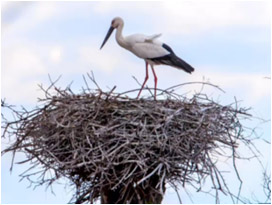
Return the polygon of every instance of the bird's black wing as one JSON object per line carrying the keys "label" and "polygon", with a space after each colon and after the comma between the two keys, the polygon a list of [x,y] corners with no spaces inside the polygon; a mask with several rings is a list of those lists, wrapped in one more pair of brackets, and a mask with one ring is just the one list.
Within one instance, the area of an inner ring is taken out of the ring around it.
{"label": "bird's black wing", "polygon": [[150,60],[157,64],[162,64],[172,66],[176,68],[184,70],[186,72],[190,73],[194,71],[194,68],[186,62],[177,56],[175,54],[171,48],[171,47],[166,44],[163,44],[162,47],[166,49],[170,54],[160,57],[148,59]]}

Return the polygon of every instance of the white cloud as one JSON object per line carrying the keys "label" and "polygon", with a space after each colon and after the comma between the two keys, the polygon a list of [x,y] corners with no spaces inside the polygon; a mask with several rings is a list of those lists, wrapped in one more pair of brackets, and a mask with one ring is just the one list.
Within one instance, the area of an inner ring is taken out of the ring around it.
{"label": "white cloud", "polygon": [[[86,2],[79,4],[74,2],[65,4],[62,2],[34,2],[27,8],[20,8],[26,12],[21,12],[20,18],[17,18],[8,29],[4,29],[4,35],[8,31],[14,33],[19,30],[21,32],[28,31],[37,25],[49,20],[68,17],[72,14],[79,14],[75,11],[81,10],[80,15],[86,15],[92,12],[100,18],[104,16],[109,16],[113,17],[119,15],[127,20],[127,18],[138,18],[140,24],[145,24],[142,20],[146,18],[153,23],[149,27],[151,31],[174,35],[183,34],[190,34],[199,35],[205,32],[211,32],[215,29],[220,29],[226,27],[240,26],[245,27],[270,27],[270,5],[267,1],[257,2],[253,2],[225,1],[221,2],[217,1],[172,1],[150,2],[101,2]],[[13,11],[6,5],[3,10],[4,14]],[[8,4],[15,7],[22,3],[13,2]]]}
{"label": "white cloud", "polygon": [[264,2],[239,2],[233,1],[215,2],[203,1],[205,2],[193,1],[164,1],[161,9],[163,16],[159,19],[163,19],[163,24],[170,30],[166,32],[187,33],[203,31],[212,31],[212,29],[217,29],[229,26],[270,26],[270,12],[268,3]]}
{"label": "white cloud", "polygon": [[37,89],[37,78],[42,75],[46,75],[46,68],[41,58],[35,50],[31,49],[28,45],[24,46],[20,46],[7,48],[3,47],[2,60],[2,96],[12,101],[17,101],[23,100],[29,102],[29,100],[37,97],[34,89],[30,89],[35,85]]}
{"label": "white cloud", "polygon": [[[1,75],[2,83],[1,81],[2,89],[2,96],[13,103],[18,102],[23,102],[25,103],[32,102],[32,103],[36,101],[41,92],[38,92],[38,85],[45,79],[49,80],[47,74],[54,70],[54,65],[58,65],[62,60],[63,47],[60,45],[43,45],[41,44],[37,45],[30,41],[22,40],[7,44],[6,42],[2,44],[2,77]],[[64,67],[61,69],[65,69]]]}
{"label": "white cloud", "polygon": [[102,52],[98,49],[92,46],[84,47],[86,46],[79,48],[80,61],[91,66],[93,68],[97,68],[102,70],[108,73],[112,72],[119,62],[120,56],[119,52],[112,52],[114,51],[108,52]]}
{"label": "white cloud", "polygon": [[63,56],[63,48],[60,46],[55,46],[51,48],[50,51],[50,55],[49,53],[52,62],[57,63],[58,63],[62,60]]}
{"label": "white cloud", "polygon": [[8,76],[12,76],[15,78],[22,78],[35,75],[44,74],[46,70],[38,53],[33,50],[28,46],[30,45],[27,45],[23,46],[13,47],[8,49],[4,49],[3,56],[2,61],[3,59],[3,64],[2,77],[5,78]]}
{"label": "white cloud", "polygon": [[[12,20],[14,21],[10,22],[8,20],[3,22],[5,26],[3,28],[3,33],[4,35],[17,34],[18,32],[22,33],[26,32],[30,30],[39,24],[40,24],[53,18],[54,16],[59,15],[59,12],[55,2],[10,2],[5,4],[5,6],[2,11],[4,16],[18,15],[16,16],[18,17]],[[17,9],[15,14],[11,14],[14,12],[14,9]]]}
{"label": "white cloud", "polygon": [[136,19],[139,15],[139,24],[144,23],[141,18],[147,18],[152,20],[152,25],[150,25],[154,30],[169,34],[193,34],[198,35],[204,32],[211,32],[215,29],[220,29],[226,27],[240,26],[245,27],[270,27],[270,2],[259,2],[219,1],[162,1],[160,2],[97,2],[92,10],[101,15],[108,15],[114,17],[115,15],[119,15],[130,18],[134,16]]}
{"label": "white cloud", "polygon": [[[199,81],[203,80],[203,75],[206,81],[218,86],[227,92],[228,96],[230,94],[240,98],[239,100],[244,100],[244,101],[253,105],[264,99],[262,98],[270,97],[271,93],[271,80],[264,77],[267,77],[267,73],[263,73],[252,74],[232,72],[226,72],[224,68],[222,72],[208,72],[204,69],[204,72],[195,73],[194,75],[187,77],[188,80],[193,81]],[[199,86],[194,88],[199,90]],[[204,68],[206,67],[204,66],[201,67]]]}
{"label": "white cloud", "polygon": [[115,40],[114,35],[113,34],[101,51],[99,48],[101,42],[96,41],[95,39],[89,41],[91,42],[87,43],[83,46],[78,47],[79,60],[82,64],[90,66],[92,70],[99,70],[103,71],[108,74],[112,73],[113,72],[124,72],[128,71],[128,66],[130,71],[132,68],[138,67],[133,60],[137,59],[136,58],[133,54],[130,54],[130,52],[120,47],[117,44]]}

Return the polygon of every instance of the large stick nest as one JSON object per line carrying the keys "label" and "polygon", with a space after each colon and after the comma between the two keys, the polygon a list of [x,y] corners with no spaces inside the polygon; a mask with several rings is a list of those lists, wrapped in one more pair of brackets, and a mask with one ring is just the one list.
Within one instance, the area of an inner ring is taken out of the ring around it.
{"label": "large stick nest", "polygon": [[[185,185],[189,183],[201,186],[200,182],[208,176],[212,179],[213,187],[216,191],[220,190],[226,192],[223,179],[214,161],[220,156],[230,157],[225,153],[231,153],[231,157],[236,157],[235,150],[240,142],[245,140],[241,135],[242,127],[238,117],[247,115],[245,110],[237,108],[237,104],[223,106],[213,101],[203,94],[195,94],[190,100],[184,96],[175,97],[169,93],[165,100],[142,99],[138,100],[111,92],[105,93],[99,90],[74,94],[68,89],[62,90],[55,88],[57,93],[51,96],[46,90],[46,96],[43,100],[43,105],[30,111],[14,111],[17,116],[17,120],[4,123],[4,137],[15,135],[15,142],[3,152],[16,151],[26,152],[27,160],[20,163],[31,162],[33,166],[29,170],[39,167],[40,172],[21,175],[27,178],[38,173],[41,177],[36,179],[35,183],[39,184],[46,183],[50,184],[61,177],[66,177],[76,185],[77,190],[73,200],[78,203],[92,202],[100,198],[105,190],[118,190],[123,203],[133,203],[132,198],[144,196],[139,192],[149,188],[153,182],[152,191],[163,195],[166,182],[174,186],[178,183]],[[145,197],[152,195],[152,193],[145,193]]]}

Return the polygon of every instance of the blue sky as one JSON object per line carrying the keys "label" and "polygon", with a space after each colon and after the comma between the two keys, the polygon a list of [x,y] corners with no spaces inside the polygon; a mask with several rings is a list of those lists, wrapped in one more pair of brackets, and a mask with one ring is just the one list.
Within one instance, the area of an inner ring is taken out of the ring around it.
{"label": "blue sky", "polygon": [[[127,51],[119,47],[113,35],[101,51],[99,49],[112,19],[116,16],[122,17],[125,21],[124,34],[142,33],[148,35],[162,33],[160,40],[170,45],[177,55],[195,67],[195,72],[191,75],[170,67],[164,66],[155,67],[158,78],[158,87],[164,89],[180,83],[205,80],[218,85],[225,90],[225,95],[212,88],[207,88],[203,91],[224,105],[234,102],[234,96],[241,101],[239,105],[252,108],[251,113],[257,117],[269,120],[271,115],[270,98],[271,94],[270,80],[265,77],[271,77],[270,48],[270,5],[264,1],[206,1],[116,2],[105,2],[2,2],[2,29],[1,96],[7,99],[9,103],[31,107],[35,106],[37,97],[42,97],[42,93],[38,88],[37,84],[49,85],[48,74],[54,79],[62,75],[58,85],[64,87],[73,81],[72,89],[79,92],[83,84],[82,75],[88,72],[93,71],[97,81],[103,89],[108,90],[116,85],[119,92],[125,91],[139,87],[131,76],[135,76],[141,83],[144,79],[145,70],[143,61]],[[9,174],[10,155],[4,155],[2,159],[2,203],[66,203],[70,199],[71,193],[68,188],[64,190],[63,185],[55,185],[56,197],[42,187],[33,190],[27,189],[28,183],[24,181],[19,183],[19,175],[27,166],[15,166],[14,171]],[[260,200],[264,198],[260,184],[261,178],[260,167],[255,159],[250,161],[241,161],[238,165],[246,182],[242,194],[247,197],[251,197],[253,193],[257,194]],[[252,127],[257,127],[257,134],[261,135],[263,139],[270,140],[271,129],[269,123],[262,123],[257,119],[245,121],[245,125]],[[265,166],[270,170],[270,146],[261,141],[256,144],[261,150],[262,154],[261,158]],[[203,194],[194,193],[193,189],[188,188],[195,203],[213,203],[213,199]],[[173,190],[168,189],[163,203],[179,203]],[[196,84],[177,90],[181,93],[193,92],[201,89]],[[186,193],[181,189],[180,193],[184,203],[192,203]],[[237,185],[233,180],[233,174],[225,176],[230,180],[230,187],[237,190]],[[153,87],[153,78],[149,77],[148,86]],[[222,168],[231,169],[228,163],[222,163]],[[224,197],[222,203],[230,203],[230,198]],[[241,147],[239,152],[246,155],[248,151]],[[135,92],[131,97],[137,97]],[[8,143],[4,140],[2,146]],[[142,95],[149,95],[146,91]],[[18,193],[15,198],[13,192]],[[20,155],[18,160],[25,156]]]}

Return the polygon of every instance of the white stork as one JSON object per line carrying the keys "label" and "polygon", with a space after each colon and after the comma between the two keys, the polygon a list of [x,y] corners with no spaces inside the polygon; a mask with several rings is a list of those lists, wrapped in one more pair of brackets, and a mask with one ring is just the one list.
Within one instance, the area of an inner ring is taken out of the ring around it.
{"label": "white stork", "polygon": [[194,68],[184,61],[177,56],[175,54],[171,48],[167,45],[157,40],[157,38],[161,36],[161,34],[151,35],[153,36],[148,36],[140,34],[135,34],[125,37],[121,34],[124,26],[124,22],[121,17],[117,17],[112,20],[111,25],[103,42],[100,48],[101,50],[107,41],[115,28],[116,30],[116,40],[119,45],[124,48],[130,51],[137,56],[145,60],[146,68],[146,76],[144,81],[138,94],[137,98],[139,97],[143,88],[145,84],[148,79],[148,64],[151,66],[154,77],[155,85],[155,90],[154,97],[156,100],[157,78],[153,65],[164,65],[168,65],[176,68],[181,69],[188,73],[194,72]]}

